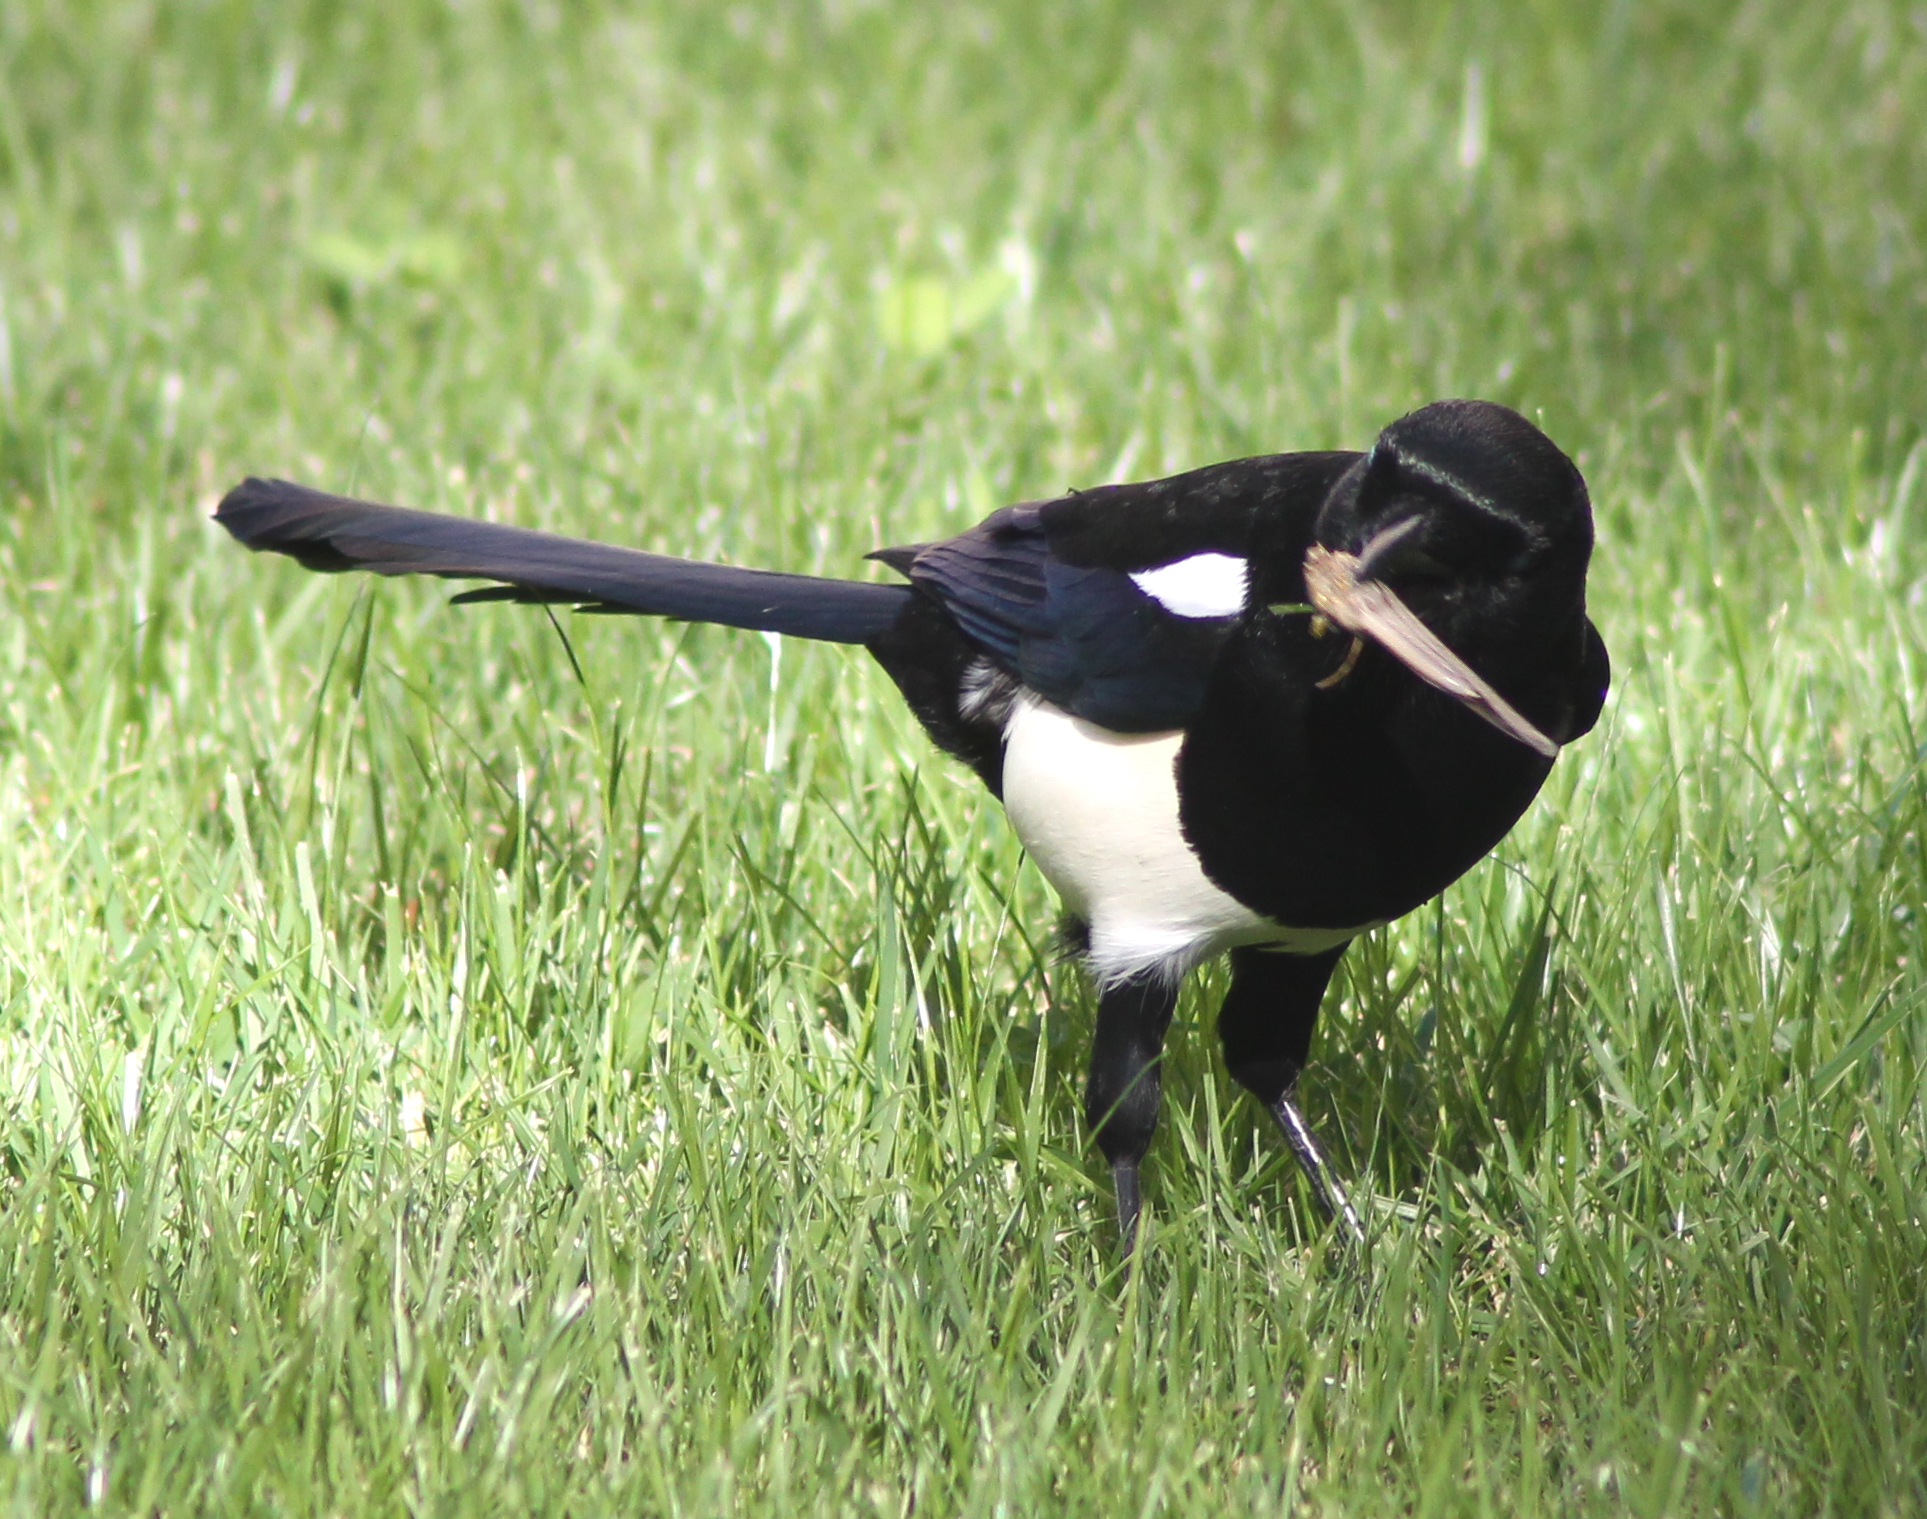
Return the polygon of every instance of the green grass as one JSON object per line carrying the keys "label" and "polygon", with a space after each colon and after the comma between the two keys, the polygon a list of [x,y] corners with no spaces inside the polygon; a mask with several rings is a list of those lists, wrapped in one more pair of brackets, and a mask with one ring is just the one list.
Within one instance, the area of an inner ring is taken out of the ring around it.
{"label": "green grass", "polygon": [[[667,5],[9,0],[0,15],[0,1478],[14,1513],[1285,1514],[1903,1514],[1927,1511],[1927,877],[1927,638],[1927,19],[1899,1],[1491,5]],[[1369,1260],[1344,1259],[1211,1048],[1209,975],[1180,1011],[1142,1270],[1127,1286],[1076,1101],[1090,1001],[1041,939],[1054,907],[975,783],[935,755],[860,654],[704,629],[567,616],[446,605],[440,586],[324,580],[240,553],[205,515],[244,471],[744,563],[847,572],[870,547],[955,531],[998,502],[1270,449],[1359,445],[1410,405],[1451,393],[1522,406],[1583,462],[1599,508],[1593,608],[1618,664],[1614,700],[1498,855],[1432,906],[1356,947],[1320,1035],[1307,1101],[1378,1212]]]}

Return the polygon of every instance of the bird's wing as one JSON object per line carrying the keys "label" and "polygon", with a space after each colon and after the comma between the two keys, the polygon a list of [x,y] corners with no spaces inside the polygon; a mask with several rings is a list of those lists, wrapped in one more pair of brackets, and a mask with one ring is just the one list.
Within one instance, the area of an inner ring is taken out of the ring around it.
{"label": "bird's wing", "polygon": [[969,639],[1022,685],[1067,711],[1118,732],[1148,732],[1182,727],[1201,701],[1213,661],[1243,607],[1246,575],[1243,557],[1205,550],[1134,572],[1109,566],[1073,565],[1056,553],[1037,507],[1007,508],[968,533],[922,549],[908,567],[914,585],[941,603]]}
{"label": "bird's wing", "polygon": [[1248,605],[1278,598],[1277,572],[1302,597],[1299,567],[1318,506],[1355,454],[1280,454],[1232,461],[1160,480],[1112,486],[1003,509],[955,539],[877,554],[944,607],[963,633],[1009,676],[1066,711],[1119,732],[1151,732],[1183,727],[1198,709],[1216,658]]}

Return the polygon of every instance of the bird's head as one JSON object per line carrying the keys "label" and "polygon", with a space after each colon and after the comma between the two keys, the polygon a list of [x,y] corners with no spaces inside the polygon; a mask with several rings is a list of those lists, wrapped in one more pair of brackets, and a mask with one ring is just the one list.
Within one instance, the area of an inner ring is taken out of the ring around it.
{"label": "bird's head", "polygon": [[1303,570],[1312,605],[1331,622],[1388,650],[1424,681],[1454,697],[1509,735],[1550,758],[1559,746],[1512,708],[1476,667],[1482,657],[1559,637],[1583,611],[1584,580],[1593,539],[1587,488],[1577,468],[1538,428],[1508,408],[1481,401],[1449,400],[1427,405],[1386,427],[1367,454],[1335,485],[1319,514]]}

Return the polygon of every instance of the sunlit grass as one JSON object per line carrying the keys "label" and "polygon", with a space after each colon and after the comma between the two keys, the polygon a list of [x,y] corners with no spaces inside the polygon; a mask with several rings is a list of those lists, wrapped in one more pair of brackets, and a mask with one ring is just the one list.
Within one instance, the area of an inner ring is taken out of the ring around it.
{"label": "sunlit grass", "polygon": [[[0,1466],[17,1512],[1199,1513],[1909,1513],[1927,1505],[1922,784],[1927,388],[1927,33],[1904,5],[1020,7],[22,4],[0,10]],[[1591,596],[1617,665],[1614,700],[1492,862],[1349,957],[1305,1094],[1379,1221],[1368,1260],[1335,1254],[1263,1124],[1215,1063],[1210,973],[1179,1012],[1141,1271],[1127,1285],[1076,1101],[1090,1005],[1047,941],[1055,908],[974,782],[936,755],[860,653],[638,621],[447,609],[441,586],[324,580],[240,553],[205,515],[247,471],[743,563],[860,574],[865,550],[957,530],[1000,502],[1262,450],[1357,445],[1405,408],[1448,393],[1486,395],[1532,412],[1586,467],[1602,531]]]}

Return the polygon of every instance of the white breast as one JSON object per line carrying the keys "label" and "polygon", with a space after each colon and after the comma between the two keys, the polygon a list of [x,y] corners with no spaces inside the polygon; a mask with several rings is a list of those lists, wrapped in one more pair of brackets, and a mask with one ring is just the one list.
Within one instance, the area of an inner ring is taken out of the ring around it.
{"label": "white breast", "polygon": [[1090,963],[1101,985],[1153,971],[1176,978],[1208,956],[1241,944],[1272,944],[1302,954],[1340,945],[1361,930],[1290,929],[1252,911],[1208,880],[1180,827],[1175,764],[1183,733],[1118,734],[1029,697],[1019,700],[1008,719],[1003,774],[1004,804],[1018,837],[1071,911],[1090,926]]}

